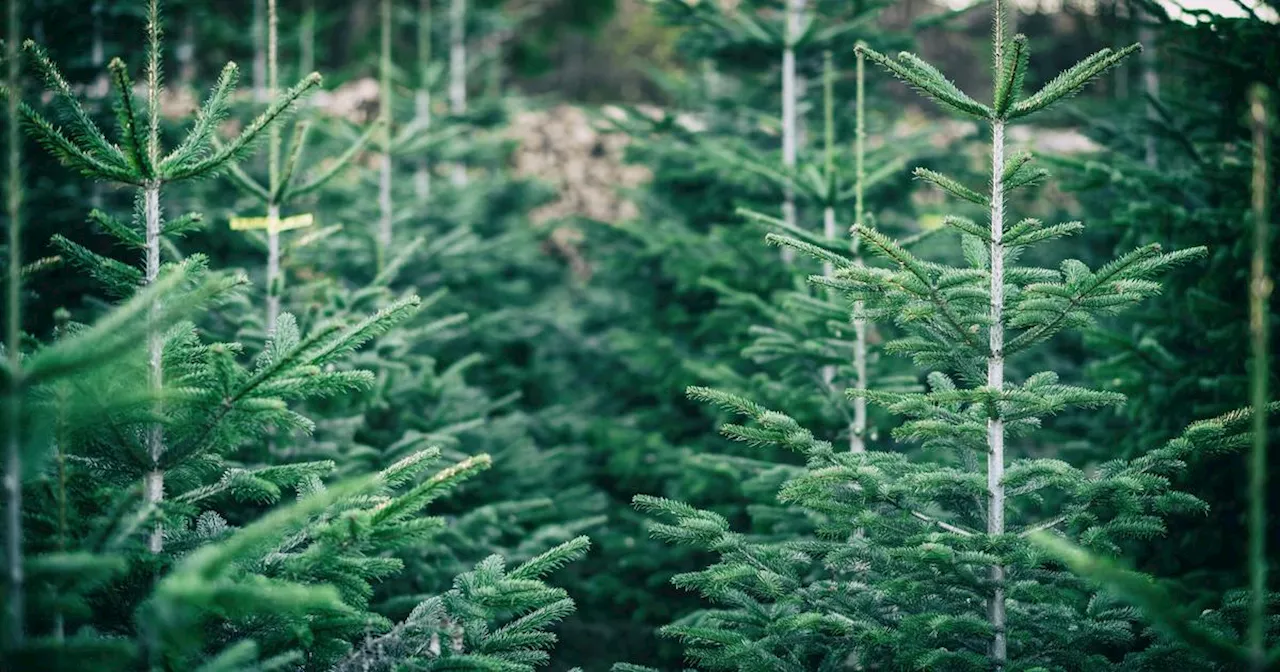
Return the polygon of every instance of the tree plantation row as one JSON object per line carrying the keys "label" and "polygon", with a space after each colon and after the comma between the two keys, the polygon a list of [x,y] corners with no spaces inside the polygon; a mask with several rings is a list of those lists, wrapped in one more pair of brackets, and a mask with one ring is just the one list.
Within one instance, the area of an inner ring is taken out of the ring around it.
{"label": "tree plantation row", "polygon": [[[807,672],[895,670],[1034,672],[1280,670],[1280,595],[1268,570],[1277,537],[1269,438],[1277,435],[1273,210],[1280,32],[1270,0],[1217,14],[1135,0],[1045,9],[999,0],[959,8],[875,0],[379,0],[375,1],[6,0],[3,414],[4,670],[662,671]],[[587,106],[563,98],[635,73],[613,105]]]}

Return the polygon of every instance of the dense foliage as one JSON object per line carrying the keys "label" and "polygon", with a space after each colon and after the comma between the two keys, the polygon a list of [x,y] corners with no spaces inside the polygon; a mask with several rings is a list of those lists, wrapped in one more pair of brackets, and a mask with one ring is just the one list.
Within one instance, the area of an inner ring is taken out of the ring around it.
{"label": "dense foliage", "polygon": [[[1280,670],[1280,600],[1267,569],[1277,522],[1265,514],[1280,362],[1270,346],[1279,313],[1272,285],[1276,77],[1275,7],[1242,8],[1238,19],[1122,0],[1047,13],[999,0],[958,9],[871,0],[377,0],[121,1],[6,0],[4,347],[4,624],[0,668],[20,670],[830,670]],[[618,102],[583,112],[564,99]]]}

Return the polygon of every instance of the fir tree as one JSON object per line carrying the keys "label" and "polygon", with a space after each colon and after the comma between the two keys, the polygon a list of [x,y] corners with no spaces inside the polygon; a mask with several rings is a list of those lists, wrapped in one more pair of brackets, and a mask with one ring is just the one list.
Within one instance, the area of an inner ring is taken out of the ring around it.
{"label": "fir tree", "polygon": [[11,647],[22,646],[25,630],[23,558],[21,518],[22,514],[21,401],[23,390],[21,327],[22,211],[21,137],[18,130],[19,104],[23,89],[19,59],[21,4],[19,0],[9,0],[7,4],[7,35],[5,43],[6,85],[7,158],[6,211],[8,221],[6,297],[6,328],[5,337],[7,385],[4,396],[6,425],[4,457],[6,602],[5,627],[5,643]]}
{"label": "fir tree", "polygon": [[850,391],[906,418],[893,436],[903,442],[919,442],[935,462],[915,461],[894,453],[839,453],[790,418],[736,395],[697,388],[692,393],[754,421],[748,425],[727,425],[724,433],[749,444],[791,447],[808,457],[807,469],[785,472],[779,500],[804,511],[799,520],[816,538],[776,542],[731,532],[725,518],[668,500],[641,497],[638,504],[674,519],[652,529],[663,538],[717,550],[723,561],[675,580],[723,605],[666,629],[686,643],[691,656],[710,669],[833,669],[855,659],[859,664],[957,669],[1105,669],[1116,664],[1106,653],[1111,644],[1133,639],[1126,612],[1106,607],[1067,574],[1046,564],[1026,542],[1032,531],[1059,528],[1097,551],[1115,552],[1122,541],[1162,533],[1164,514],[1202,508],[1202,501],[1170,489],[1167,476],[1180,470],[1192,442],[1173,445],[1130,463],[1112,462],[1093,475],[1059,460],[1007,458],[1006,437],[1023,438],[1055,412],[1118,403],[1118,396],[1061,383],[1052,371],[1029,375],[1022,384],[1006,385],[1006,358],[1023,354],[1064,329],[1086,326],[1097,315],[1113,314],[1159,291],[1153,275],[1204,253],[1202,248],[1169,253],[1148,245],[1095,270],[1070,259],[1055,270],[1014,265],[1024,248],[1078,231],[1079,223],[1044,225],[1030,218],[1008,227],[1004,208],[1008,192],[1037,185],[1046,178],[1025,153],[1008,155],[1005,126],[1064,99],[1138,48],[1100,52],[1050,81],[1035,95],[1021,93],[1028,61],[1025,37],[1007,38],[999,3],[994,40],[995,94],[991,105],[977,103],[914,54],[891,58],[861,45],[857,50],[946,107],[988,123],[992,134],[991,190],[986,195],[931,170],[916,174],[953,196],[988,210],[989,228],[955,215],[944,223],[959,235],[968,267],[955,268],[919,258],[865,222],[853,227],[863,247],[890,266],[860,266],[843,255],[792,237],[770,234],[769,241],[805,251],[833,264],[836,272],[813,280],[839,289],[863,309],[854,316],[893,324],[905,333],[885,347],[934,369],[924,392]]}
{"label": "fir tree", "polygon": [[[210,271],[200,255],[160,267],[149,284],[143,271],[61,239],[58,247],[102,281],[108,293],[126,300],[92,327],[66,323],[53,344],[36,348],[23,362],[24,391],[46,430],[27,444],[56,458],[37,478],[40,496],[25,513],[26,527],[39,530],[30,547],[34,624],[50,634],[21,649],[6,648],[6,661],[20,666],[37,660],[50,669],[133,669],[137,667],[223,669],[415,667],[530,670],[544,662],[554,638],[546,629],[573,610],[564,592],[546,587],[537,579],[585,552],[586,540],[578,537],[539,554],[509,573],[496,556],[457,578],[457,589],[426,600],[399,626],[383,614],[372,584],[405,568],[446,527],[444,519],[423,517],[422,509],[492,462],[484,453],[466,457],[432,476],[426,471],[440,452],[411,440],[413,448],[369,478],[351,462],[344,465],[356,478],[330,487],[322,481],[338,466],[326,460],[261,463],[256,445],[316,428],[299,403],[371,388],[378,381],[373,373],[340,365],[356,350],[416,314],[420,300],[409,294],[388,297],[385,285],[398,269],[389,267],[364,298],[380,307],[371,317],[344,309],[313,315],[305,333],[291,312],[279,315],[262,350],[246,363],[239,342],[206,343],[187,318],[194,310],[231,302],[244,279]],[[126,162],[127,140],[113,145],[88,120],[55,69],[37,50],[37,64],[60,97],[76,142],[31,108],[21,110],[33,134],[75,167],[83,169],[152,170],[128,183],[155,189],[179,172],[206,174],[185,164]],[[251,137],[241,136],[218,148],[209,139],[232,86],[228,73],[195,122],[200,141],[185,140],[190,164],[242,158]],[[149,209],[141,206],[132,227],[101,213],[95,219],[124,244],[145,248]],[[165,499],[147,497],[136,484],[162,469]],[[165,449],[157,462],[145,440],[153,426],[164,426]],[[288,106],[282,100],[245,132],[258,133]],[[160,385],[152,374],[152,339],[161,333]],[[158,6],[150,3],[152,55],[159,52]],[[133,119],[129,86],[120,86],[122,120]],[[299,503],[261,515],[291,490],[298,493]],[[160,232],[171,235],[199,221],[189,215],[182,227],[160,221]],[[151,101],[158,99],[158,62],[152,57]],[[412,249],[391,264],[403,266]]]}
{"label": "fir tree", "polygon": [[[1115,413],[1082,427],[1096,445],[1106,443],[1105,455],[1134,456],[1178,435],[1184,417],[1217,417],[1245,405],[1252,384],[1238,363],[1249,359],[1249,316],[1246,304],[1237,299],[1253,251],[1241,242],[1250,239],[1250,161],[1244,151],[1251,145],[1246,101],[1257,70],[1277,61],[1277,50],[1255,48],[1275,44],[1276,26],[1260,17],[1229,17],[1197,12],[1195,22],[1186,22],[1152,6],[1145,20],[1163,45],[1177,45],[1162,52],[1167,75],[1149,119],[1144,101],[1104,119],[1093,113],[1096,101],[1081,101],[1073,116],[1101,148],[1084,156],[1052,158],[1083,215],[1092,223],[1089,249],[1108,250],[1155,242],[1170,247],[1204,243],[1210,250],[1202,272],[1171,276],[1164,292],[1131,313],[1104,321],[1086,333],[1085,344],[1099,356],[1084,369],[1094,386],[1127,394],[1129,402]],[[1209,607],[1225,592],[1244,583],[1245,548],[1233,541],[1246,535],[1247,504],[1239,484],[1248,479],[1243,462],[1232,461],[1197,473],[1183,487],[1213,504],[1208,516],[1181,522],[1182,535],[1158,545],[1132,549],[1130,557],[1142,569],[1164,577],[1182,577],[1180,599]],[[1148,138],[1153,138],[1160,160],[1157,169],[1146,165]],[[1280,316],[1276,294],[1272,294],[1269,313],[1273,332]],[[1280,362],[1270,361],[1270,386],[1280,385]],[[1269,256],[1280,254],[1280,239],[1272,236]]]}
{"label": "fir tree", "polygon": [[[94,218],[123,242],[136,245],[144,250],[144,266],[140,279],[145,285],[155,282],[160,271],[161,237],[180,234],[201,220],[194,214],[165,223],[162,219],[160,197],[164,184],[208,176],[246,153],[254,140],[292,106],[300,96],[320,82],[318,74],[308,77],[283,96],[227,146],[214,151],[211,138],[217,123],[222,119],[237,75],[234,64],[227,66],[185,140],[169,154],[162,156],[160,144],[160,102],[161,84],[159,0],[152,0],[148,6],[147,102],[143,111],[136,108],[130,78],[122,61],[116,59],[110,67],[118,98],[116,109],[119,127],[117,145],[110,142],[74,97],[65,79],[40,48],[29,42],[34,64],[58,99],[73,131],[71,138],[30,108],[23,107],[24,120],[37,140],[67,166],[87,176],[133,186],[138,190],[138,211],[133,222],[140,232],[100,212]],[[127,294],[127,286],[137,282],[136,270],[101,257],[69,241],[59,240],[58,244],[69,257],[84,260],[108,282],[111,291]],[[153,467],[144,480],[148,501],[159,503],[164,496],[164,473],[159,464],[166,449],[161,424],[153,423],[147,431],[146,447]],[[164,336],[156,329],[147,337],[151,388],[159,389],[163,383]],[[153,552],[161,551],[162,535],[158,527],[151,543]]]}
{"label": "fir tree", "polygon": [[[281,272],[281,211],[322,187],[345,169],[370,140],[378,125],[374,124],[325,167],[304,179],[299,163],[303,161],[309,130],[307,122],[297,122],[294,128],[287,158],[282,164],[282,141],[279,124],[272,124],[267,131],[267,179],[265,184],[260,183],[233,162],[228,165],[227,173],[238,187],[265,207],[265,224],[267,243],[267,261],[264,285],[267,289],[264,333],[273,328],[279,315],[285,279]],[[269,99],[278,96],[279,80],[279,15],[276,0],[267,0],[266,88]],[[215,134],[212,138],[216,144],[221,145]]]}
{"label": "fir tree", "polygon": [[1135,664],[1148,669],[1246,669],[1258,672],[1280,665],[1280,648],[1274,648],[1280,629],[1268,614],[1271,603],[1280,599],[1268,590],[1268,559],[1266,553],[1266,499],[1268,423],[1271,412],[1280,411],[1280,404],[1272,404],[1269,395],[1269,301],[1272,285],[1268,269],[1269,259],[1272,180],[1269,159],[1271,128],[1268,90],[1260,84],[1250,91],[1249,109],[1252,134],[1252,206],[1253,248],[1248,290],[1252,360],[1250,409],[1197,427],[1203,436],[1235,426],[1241,440],[1249,440],[1248,589],[1224,595],[1222,607],[1191,616],[1169,591],[1150,576],[1135,572],[1048,534],[1037,535],[1036,541],[1059,557],[1075,571],[1098,582],[1139,608],[1160,634],[1160,644],[1135,656]]}

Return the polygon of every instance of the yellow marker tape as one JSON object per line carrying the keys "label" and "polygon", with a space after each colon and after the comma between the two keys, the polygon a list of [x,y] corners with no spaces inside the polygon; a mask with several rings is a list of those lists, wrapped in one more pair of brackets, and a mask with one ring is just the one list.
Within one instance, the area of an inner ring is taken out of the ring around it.
{"label": "yellow marker tape", "polygon": [[235,230],[242,230],[271,229],[274,221],[274,230],[283,231],[311,226],[314,222],[313,214],[304,214],[287,217],[274,219],[269,217],[233,217],[230,221],[230,229]]}

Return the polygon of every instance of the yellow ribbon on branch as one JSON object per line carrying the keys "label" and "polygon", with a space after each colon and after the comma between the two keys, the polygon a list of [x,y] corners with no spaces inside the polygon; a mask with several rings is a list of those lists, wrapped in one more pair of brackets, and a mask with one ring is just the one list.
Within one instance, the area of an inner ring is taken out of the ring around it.
{"label": "yellow ribbon on branch", "polygon": [[314,218],[312,214],[302,214],[282,218],[262,217],[234,217],[230,219],[230,228],[237,231],[262,229],[266,230],[285,231],[300,228],[308,227],[314,224]]}

